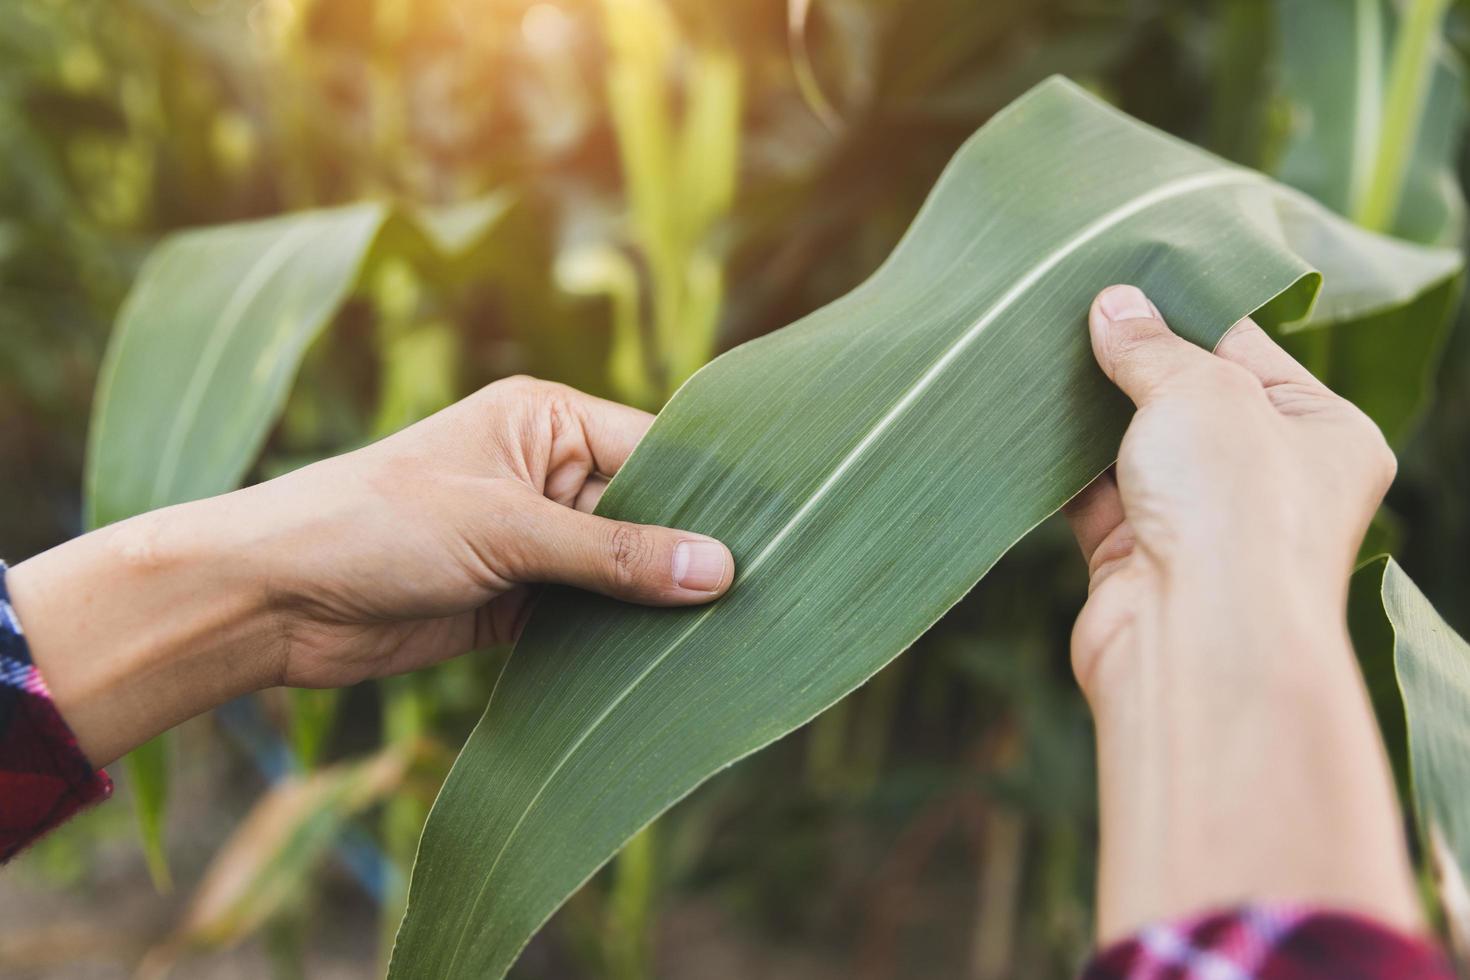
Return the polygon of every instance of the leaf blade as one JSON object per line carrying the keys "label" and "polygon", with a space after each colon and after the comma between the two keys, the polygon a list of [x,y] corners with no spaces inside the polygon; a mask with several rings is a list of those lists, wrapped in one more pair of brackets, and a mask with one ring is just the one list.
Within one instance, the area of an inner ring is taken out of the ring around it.
{"label": "leaf blade", "polygon": [[[723,538],[737,556],[738,583],[717,605],[695,610],[641,610],[560,589],[544,598],[437,802],[424,835],[389,975],[500,976],[545,917],[628,838],[708,776],[812,718],[894,658],[960,598],[1010,546],[1109,464],[1130,412],[1125,399],[1095,369],[1081,315],[1094,291],[1112,281],[1137,282],[1192,341],[1210,348],[1238,317],[1260,308],[1281,322],[1306,316],[1318,279],[1294,248],[1336,247],[1335,263],[1368,274],[1396,245],[1353,228],[1300,196],[1131,121],[1065,82],[1052,79],[994,118],[958,153],[898,249],[867,284],[791,327],[736,349],[704,369],[682,388],[609,488],[598,510],[619,519],[684,527]],[[1434,274],[1444,256],[1411,248],[1396,254],[1416,276]]]}

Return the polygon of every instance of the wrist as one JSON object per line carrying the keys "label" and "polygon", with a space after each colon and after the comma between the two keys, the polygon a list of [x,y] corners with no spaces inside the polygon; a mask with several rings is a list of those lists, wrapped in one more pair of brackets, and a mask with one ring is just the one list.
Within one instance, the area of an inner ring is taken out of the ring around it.
{"label": "wrist", "polygon": [[271,684],[279,663],[277,635],[267,601],[268,591],[253,556],[229,545],[241,525],[230,497],[171,507],[102,529],[24,562],[11,571],[10,588],[37,666],[85,755],[101,767],[161,732],[230,699]]}
{"label": "wrist", "polygon": [[1217,566],[1171,574],[1132,607],[1117,614],[1123,626],[1107,632],[1103,648],[1085,652],[1092,667],[1083,686],[1100,726],[1117,717],[1125,719],[1163,704],[1140,703],[1140,698],[1178,703],[1200,699],[1229,711],[1229,703],[1219,693],[1232,690],[1247,692],[1252,699],[1289,699],[1299,693],[1300,686],[1322,671],[1354,673],[1356,667],[1346,629],[1345,598],[1328,589],[1307,585],[1311,580],[1273,573],[1269,583],[1259,567],[1231,575]]}
{"label": "wrist", "polygon": [[1249,579],[1170,583],[1103,654],[1088,693],[1096,722],[1103,830],[1100,875],[1100,932],[1105,941],[1154,920],[1245,901],[1279,901],[1354,909],[1404,928],[1414,928],[1417,914],[1392,780],[1347,633],[1342,605],[1321,592],[1255,586],[1260,571]]}

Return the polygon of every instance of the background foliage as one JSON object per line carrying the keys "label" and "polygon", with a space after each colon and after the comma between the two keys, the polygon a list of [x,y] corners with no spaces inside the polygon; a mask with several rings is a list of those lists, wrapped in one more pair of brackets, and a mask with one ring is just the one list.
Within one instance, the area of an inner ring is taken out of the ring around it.
{"label": "background foliage", "polygon": [[[97,368],[113,320],[142,259],[163,232],[367,199],[395,201],[420,221],[391,225],[374,242],[347,306],[312,348],[251,478],[263,478],[387,433],[498,377],[524,371],[653,408],[709,354],[785,324],[858,283],[888,253],[954,147],[991,113],[1047,74],[1064,71],[1143,119],[1249,165],[1278,170],[1301,115],[1285,88],[1310,39],[1287,46],[1267,0],[1038,0],[1031,2],[821,0],[793,46],[783,0],[717,4],[648,0],[21,0],[0,10],[0,551],[15,562],[82,529],[82,459]],[[1094,825],[1090,730],[1066,664],[1067,634],[1085,587],[1069,536],[1055,522],[1042,527],[912,652],[811,726],[710,782],[583,890],[526,952],[519,976],[1065,976],[1087,948]],[[403,879],[435,784],[482,707],[499,660],[491,651],[414,677],[335,694],[273,695],[238,704],[197,725],[172,762],[179,782],[153,879],[173,878],[177,893],[119,909],[105,897],[152,892],[123,807],[103,809],[37,848],[0,882],[0,964],[58,975],[58,959],[158,973],[185,955],[187,975],[223,975],[265,957],[281,975],[373,975],[380,935],[396,926]],[[1401,440],[1402,473],[1380,533],[1453,626],[1470,629],[1470,330],[1459,316],[1439,365],[1438,399]],[[1449,17],[1450,41],[1465,48],[1467,8]],[[72,931],[55,943],[58,912]]]}

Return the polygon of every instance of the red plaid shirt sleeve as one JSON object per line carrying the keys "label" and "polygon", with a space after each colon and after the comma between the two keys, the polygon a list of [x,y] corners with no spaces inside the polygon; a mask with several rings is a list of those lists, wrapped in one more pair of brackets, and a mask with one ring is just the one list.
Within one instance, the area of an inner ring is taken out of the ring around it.
{"label": "red plaid shirt sleeve", "polygon": [[1441,953],[1425,939],[1408,936],[1361,916],[1340,912],[1264,906],[1244,906],[1183,921],[1152,925],[1100,952],[1085,969],[1082,980],[1454,980],[1454,975]]}
{"label": "red plaid shirt sleeve", "polygon": [[6,861],[25,846],[84,807],[109,797],[113,786],[105,772],[95,771],[78,747],[74,735],[57,712],[45,683],[32,662],[24,633],[5,587],[5,565],[0,561],[0,862]]}

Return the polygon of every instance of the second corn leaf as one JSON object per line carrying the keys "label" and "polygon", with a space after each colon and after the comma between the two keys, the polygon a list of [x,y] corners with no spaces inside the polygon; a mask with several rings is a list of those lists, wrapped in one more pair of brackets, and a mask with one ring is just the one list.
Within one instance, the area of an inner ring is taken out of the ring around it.
{"label": "second corn leaf", "polygon": [[866,284],[785,330],[738,348],[696,374],[676,395],[605,494],[600,514],[706,532],[730,544],[739,570],[731,593],[706,609],[643,609],[564,589],[546,593],[434,806],[424,834],[390,970],[391,977],[500,977],[546,918],[630,837],[709,776],[812,719],[899,654],[969,590],[1010,547],[1111,462],[1131,410],[1093,363],[1082,316],[1093,294],[1112,281],[1141,285],[1185,337],[1211,348],[1235,320],[1254,311],[1268,325],[1301,320],[1317,301],[1325,317],[1363,316],[1410,301],[1460,268],[1457,253],[1408,245],[1362,231],[1299,193],[1137,123],[1062,79],[1051,79],[998,114],[958,152],[895,253]]}
{"label": "second corn leaf", "polygon": [[[1446,926],[1460,956],[1470,953],[1470,812],[1465,801],[1470,782],[1470,645],[1447,625],[1422,593],[1392,558],[1382,557],[1366,563],[1354,576],[1354,642],[1369,674],[1370,685],[1396,771],[1407,774],[1423,845],[1435,874]],[[1394,683],[1391,689],[1383,667],[1391,664]]]}

